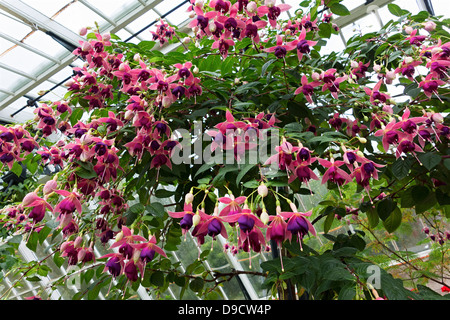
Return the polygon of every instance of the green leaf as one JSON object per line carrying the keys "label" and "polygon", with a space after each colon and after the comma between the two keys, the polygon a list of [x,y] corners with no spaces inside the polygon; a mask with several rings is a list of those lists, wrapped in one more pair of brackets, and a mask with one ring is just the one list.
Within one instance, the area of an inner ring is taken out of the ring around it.
{"label": "green leaf", "polygon": [[376,209],[372,207],[370,207],[366,212],[367,217],[368,219],[369,225],[371,228],[375,228],[378,225],[379,221],[379,217]]}
{"label": "green leaf", "polygon": [[383,219],[383,224],[386,230],[391,233],[395,231],[400,225],[402,220],[402,214],[400,208],[396,207],[391,213],[384,221]]}
{"label": "green leaf", "polygon": [[335,215],[334,211],[333,211],[328,214],[326,220],[325,218],[324,227],[324,233],[328,233],[331,227],[335,217]]}
{"label": "green leaf", "polygon": [[152,284],[158,287],[160,287],[164,286],[164,274],[163,272],[158,270],[159,271],[156,271],[151,274],[150,281]]}
{"label": "green leaf", "polygon": [[192,291],[196,292],[200,292],[203,288],[204,284],[204,280],[202,278],[198,277],[196,277],[190,282],[189,287]]}
{"label": "green leaf", "polygon": [[442,158],[441,157],[441,156],[435,153],[429,152],[425,153],[422,153],[418,154],[418,157],[420,161],[429,171],[431,170],[439,164]]}
{"label": "green leaf", "polygon": [[331,24],[327,23],[321,23],[319,26],[319,33],[318,33],[321,38],[330,38],[332,30]]}
{"label": "green leaf", "polygon": [[241,180],[255,165],[253,164],[246,164],[248,165],[241,166],[240,169],[239,174],[238,174],[236,179],[236,183],[238,186]]}
{"label": "green leaf", "polygon": [[340,16],[345,16],[350,14],[350,11],[343,5],[339,3],[334,3],[336,4],[331,5],[329,9],[333,13]]}
{"label": "green leaf", "polygon": [[261,71],[261,76],[264,76],[269,66],[276,61],[278,60],[276,59],[272,59],[268,61],[262,66]]}
{"label": "green leaf", "polygon": [[377,204],[377,211],[378,215],[383,221],[387,219],[394,210],[396,207],[396,203],[390,198],[386,198],[382,200]]}
{"label": "green leaf", "polygon": [[14,162],[12,167],[11,170],[17,177],[20,177],[22,173],[23,169],[20,163],[18,162]]}
{"label": "green leaf", "polygon": [[410,13],[406,10],[401,9],[398,5],[391,3],[392,4],[388,4],[388,10],[394,15],[398,17],[400,17],[404,15]]}
{"label": "green leaf", "polygon": [[408,175],[410,169],[413,162],[410,158],[402,159],[404,158],[399,158],[393,163],[392,168],[392,172],[397,179],[400,180],[404,178]]}

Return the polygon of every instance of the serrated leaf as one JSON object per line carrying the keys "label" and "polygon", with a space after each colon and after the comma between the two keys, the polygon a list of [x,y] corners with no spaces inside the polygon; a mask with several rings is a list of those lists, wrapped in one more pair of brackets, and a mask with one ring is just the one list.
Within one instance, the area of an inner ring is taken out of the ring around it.
{"label": "serrated leaf", "polygon": [[406,159],[400,158],[393,163],[392,168],[392,172],[397,179],[400,180],[406,177],[408,174],[411,167],[412,163],[411,159],[407,158]]}
{"label": "serrated leaf", "polygon": [[440,155],[434,153],[428,152],[426,153],[422,153],[418,154],[418,157],[423,166],[429,170],[431,170],[439,164],[442,158]]}
{"label": "serrated leaf", "polygon": [[383,220],[383,224],[386,230],[391,233],[395,231],[400,225],[402,220],[402,215],[401,211],[397,206],[385,220]]}

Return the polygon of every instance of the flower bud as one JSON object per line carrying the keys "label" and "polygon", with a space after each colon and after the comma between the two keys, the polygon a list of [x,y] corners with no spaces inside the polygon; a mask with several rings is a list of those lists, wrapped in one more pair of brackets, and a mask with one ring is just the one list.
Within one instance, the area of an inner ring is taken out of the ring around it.
{"label": "flower bud", "polygon": [[320,79],[320,74],[316,72],[313,72],[311,75],[313,81],[319,81]]}
{"label": "flower bud", "polygon": [[183,43],[184,44],[189,44],[191,40],[189,37],[185,37],[185,39],[184,37],[182,41]]}
{"label": "flower bud", "polygon": [[424,29],[429,32],[434,31],[436,27],[436,23],[435,23],[432,21],[427,21],[424,25]]}
{"label": "flower bud", "polygon": [[405,26],[405,28],[404,28],[406,33],[409,34],[411,34],[414,29],[410,26]]}
{"label": "flower bud", "polygon": [[102,39],[106,41],[108,41],[112,38],[111,37],[110,33],[106,33],[102,34]]}
{"label": "flower bud", "polygon": [[86,254],[86,250],[83,248],[84,249],[80,249],[77,254],[77,259],[78,261],[82,261],[84,258]]}
{"label": "flower bud", "polygon": [[43,188],[43,193],[46,195],[56,190],[57,188],[57,182],[54,180],[50,180],[48,181],[47,181]]}
{"label": "flower bud", "polygon": [[443,123],[444,121],[444,120],[443,116],[439,113],[433,113],[431,117],[432,120],[437,123]]}
{"label": "flower bud", "polygon": [[197,0],[196,2],[195,0],[195,6],[199,8],[203,8],[204,4],[205,3],[201,0]]}
{"label": "flower bud", "polygon": [[275,4],[276,0],[265,0],[265,5],[270,8],[275,6]]}
{"label": "flower bud", "polygon": [[79,35],[81,36],[85,36],[87,33],[87,29],[86,27],[82,27],[79,31]]}
{"label": "flower bud", "polygon": [[194,199],[194,195],[191,193],[187,193],[189,194],[186,194],[185,198],[185,202],[188,204],[192,203]]}
{"label": "flower bud", "polygon": [[81,47],[81,48],[83,51],[87,51],[91,50],[92,46],[91,45],[88,41],[84,41]]}
{"label": "flower bud", "polygon": [[141,54],[137,53],[133,56],[133,60],[139,62],[141,59],[140,55]]}
{"label": "flower bud", "polygon": [[266,210],[267,209],[263,209],[261,214],[260,219],[265,225],[267,225],[269,221],[269,216]]}
{"label": "flower bud", "polygon": [[115,238],[116,243],[117,242],[121,240],[123,237],[123,232],[121,231],[118,233],[117,234]]}
{"label": "flower bud", "polygon": [[256,2],[252,1],[248,3],[246,8],[249,13],[256,13],[257,11],[257,6]]}
{"label": "flower bud", "polygon": [[358,68],[359,65],[357,61],[352,60],[351,63],[351,68]]}
{"label": "flower bud", "polygon": [[362,137],[358,137],[358,138],[360,142],[360,143],[365,144],[367,141],[367,139]]}
{"label": "flower bud", "polygon": [[200,71],[199,70],[197,66],[196,65],[193,69],[193,73],[196,74]]}
{"label": "flower bud", "polygon": [[77,248],[81,247],[82,241],[83,243],[83,238],[80,236],[79,236],[75,239],[74,243],[74,247]]}
{"label": "flower bud", "polygon": [[381,71],[381,65],[375,64],[374,63],[373,70],[378,73]]}
{"label": "flower bud", "polygon": [[411,57],[406,57],[404,60],[405,64],[409,64],[413,62],[415,60]]}
{"label": "flower bud", "polygon": [[198,225],[200,223],[201,219],[200,215],[198,213],[194,215],[192,220],[193,224],[194,227]]}
{"label": "flower bud", "polygon": [[258,193],[262,198],[266,197],[268,193],[268,189],[266,185],[264,183],[262,184],[258,187]]}

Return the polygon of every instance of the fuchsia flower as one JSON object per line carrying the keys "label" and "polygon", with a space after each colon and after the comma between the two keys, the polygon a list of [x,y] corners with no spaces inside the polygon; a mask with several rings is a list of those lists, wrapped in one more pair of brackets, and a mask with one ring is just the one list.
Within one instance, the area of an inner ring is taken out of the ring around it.
{"label": "fuchsia flower", "polygon": [[266,14],[270,24],[275,29],[277,25],[276,21],[282,12],[288,11],[291,7],[291,5],[282,3],[283,4],[275,5],[276,1],[277,0],[265,0],[265,5],[257,7],[257,13],[259,17],[265,16]]}
{"label": "fuchsia flower", "polygon": [[409,40],[410,44],[413,45],[420,46],[422,43],[427,37],[422,35],[416,35],[418,31],[418,29],[414,29],[410,34],[409,36],[405,38],[405,40]]}
{"label": "fuchsia flower", "polygon": [[167,256],[163,250],[158,246],[156,245],[157,241],[155,237],[156,236],[151,236],[148,242],[133,245],[134,248],[140,250],[140,254],[139,256],[141,260],[144,264],[151,262],[153,260],[155,253],[157,253],[167,258]]}
{"label": "fuchsia flower", "polygon": [[312,97],[312,96],[314,92],[314,88],[322,84],[318,81],[314,81],[308,82],[306,75],[303,75],[301,79],[301,83],[302,85],[295,90],[294,94],[296,95],[302,92],[309,103],[313,104]]}
{"label": "fuchsia flower", "polygon": [[380,79],[374,87],[373,89],[367,88],[369,87],[364,87],[364,92],[365,90],[366,94],[370,96],[370,101],[373,105],[377,105],[379,101],[380,102],[384,104],[387,100],[391,98],[390,96],[386,94],[379,91],[380,88],[383,82],[383,79]]}
{"label": "fuchsia flower", "polygon": [[351,181],[352,180],[350,175],[340,168],[346,162],[339,160],[334,160],[332,157],[331,161],[319,158],[318,161],[323,167],[328,168],[322,177],[322,185],[329,181],[337,185],[341,194],[341,191],[339,187]]}
{"label": "fuchsia flower", "polygon": [[414,60],[413,58],[407,57],[402,62],[401,66],[395,69],[395,73],[400,73],[404,76],[408,78],[409,80],[414,81],[415,67],[422,64],[422,62],[418,60]]}
{"label": "fuchsia flower", "polygon": [[80,200],[81,196],[79,193],[75,192],[70,192],[66,190],[55,190],[56,193],[63,196],[64,197],[66,197],[56,205],[54,209],[54,213],[60,213],[61,215],[70,214],[76,211],[79,213],[82,213],[82,208]]}
{"label": "fuchsia flower", "polygon": [[184,206],[184,210],[180,212],[176,212],[168,211],[168,215],[173,218],[181,218],[180,225],[183,234],[186,235],[187,231],[193,226],[193,219],[194,213],[192,210],[192,204],[190,203],[185,203]]}
{"label": "fuchsia flower", "polygon": [[50,210],[52,213],[53,209],[51,205],[47,203],[47,201],[37,196],[38,195],[34,192],[33,192],[26,195],[21,203],[25,206],[23,207],[28,207],[32,208],[30,212],[28,217],[32,219],[33,219],[34,224],[35,224],[43,220],[46,210]]}
{"label": "fuchsia flower", "polygon": [[438,79],[434,79],[433,75],[429,74],[419,83],[419,87],[421,87],[426,95],[429,99],[434,93],[437,97],[438,96],[438,92],[437,91],[438,87],[445,84],[447,82]]}
{"label": "fuchsia flower", "polygon": [[287,222],[286,227],[286,237],[290,242],[292,239],[292,235],[296,235],[301,249],[302,250],[301,242],[305,235],[309,233],[316,237],[316,231],[314,227],[309,220],[304,217],[310,217],[313,211],[309,211],[305,213],[299,212],[294,204],[290,203],[291,208],[293,212],[280,212],[279,215],[284,218]]}
{"label": "fuchsia flower", "polygon": [[287,53],[287,52],[292,50],[296,47],[296,43],[294,41],[284,44],[283,43],[283,37],[277,34],[276,39],[276,46],[265,49],[266,52],[273,52],[275,56],[279,59],[281,59],[285,57]]}
{"label": "fuchsia flower", "polygon": [[311,48],[317,44],[317,41],[308,40],[304,39],[306,38],[306,28],[302,28],[302,29],[298,38],[292,42],[294,43],[297,49],[297,54],[299,61],[301,61],[304,54],[308,54],[310,52]]}
{"label": "fuchsia flower", "polygon": [[220,53],[223,59],[226,59],[228,54],[229,48],[234,46],[235,44],[235,42],[233,40],[225,38],[225,34],[222,34],[220,38],[218,39],[212,44],[211,49],[219,49],[219,53]]}
{"label": "fuchsia flower", "polygon": [[293,156],[299,149],[300,151],[300,147],[295,147],[284,138],[283,137],[283,141],[280,146],[274,147],[277,152],[277,153],[273,155],[266,160],[265,165],[276,163],[278,166],[282,171],[286,170],[290,167],[291,163],[293,160]]}
{"label": "fuchsia flower", "polygon": [[241,205],[244,204],[247,198],[245,196],[241,196],[236,198],[235,199],[233,195],[230,195],[230,197],[224,197],[218,198],[219,202],[220,202],[227,205],[220,211],[219,216],[226,216],[233,215],[241,213],[243,209],[242,209]]}

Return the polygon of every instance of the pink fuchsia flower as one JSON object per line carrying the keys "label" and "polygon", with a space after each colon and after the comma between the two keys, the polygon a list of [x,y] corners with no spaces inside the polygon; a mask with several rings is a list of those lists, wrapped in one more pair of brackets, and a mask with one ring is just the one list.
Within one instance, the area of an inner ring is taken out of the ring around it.
{"label": "pink fuchsia flower", "polygon": [[220,211],[219,216],[225,217],[226,216],[233,215],[241,213],[244,209],[240,205],[244,204],[247,198],[244,196],[242,196],[235,198],[232,194],[228,197],[224,197],[218,198],[218,202],[225,204],[226,206]]}
{"label": "pink fuchsia flower", "polygon": [[343,170],[339,168],[346,163],[344,161],[338,160],[337,161],[332,158],[331,161],[319,158],[318,161],[323,167],[328,168],[322,177],[322,185],[329,181],[337,185],[341,194],[341,191],[339,187],[351,181],[351,176]]}
{"label": "pink fuchsia flower", "polygon": [[275,56],[279,59],[281,59],[285,57],[287,53],[287,52],[292,50],[296,47],[296,43],[294,41],[283,44],[283,37],[277,34],[276,39],[276,46],[271,47],[264,50],[264,51],[269,52],[273,52]]}
{"label": "pink fuchsia flower", "polygon": [[410,153],[420,162],[416,155],[417,152],[424,152],[420,146],[416,144],[413,140],[414,136],[410,134],[402,132],[398,132],[398,143],[395,154],[397,159],[401,157],[403,153],[404,154]]}
{"label": "pink fuchsia flower", "polygon": [[419,88],[420,86],[423,90],[426,96],[429,98],[434,94],[438,97],[439,97],[437,90],[439,86],[443,85],[447,82],[438,79],[434,79],[432,74],[428,74],[419,84]]}
{"label": "pink fuchsia flower", "polygon": [[301,93],[303,93],[303,94],[309,103],[313,104],[312,97],[312,96],[314,92],[314,88],[322,84],[318,81],[314,81],[308,82],[306,75],[303,75],[301,79],[301,83],[302,85],[295,90],[294,94],[297,95]]}
{"label": "pink fuchsia flower", "polygon": [[360,130],[364,130],[367,129],[367,125],[366,127],[363,123],[362,125],[358,119],[353,120],[355,121],[348,121],[346,131],[347,135],[354,137],[362,131]]}
{"label": "pink fuchsia flower", "polygon": [[317,44],[317,41],[308,40],[304,39],[306,38],[306,28],[302,28],[302,29],[298,38],[292,42],[294,43],[297,49],[297,54],[299,61],[301,61],[304,54],[308,54],[310,52],[311,48]]}
{"label": "pink fuchsia flower", "polygon": [[286,237],[290,242],[292,239],[292,235],[296,235],[301,249],[302,251],[302,245],[301,243],[305,235],[309,233],[316,237],[316,231],[314,227],[311,223],[306,217],[310,217],[313,211],[309,211],[305,213],[299,212],[294,204],[290,203],[293,212],[280,212],[279,215],[283,217],[287,221],[286,228]]}
{"label": "pink fuchsia flower", "polygon": [[365,93],[370,96],[370,101],[373,105],[377,105],[379,101],[380,102],[384,104],[387,100],[391,98],[390,96],[386,94],[379,91],[381,86],[383,82],[383,79],[380,79],[374,87],[375,88],[371,89],[367,87],[364,88]]}
{"label": "pink fuchsia flower", "polygon": [[385,151],[387,151],[388,150],[390,145],[397,145],[399,138],[399,132],[396,128],[396,121],[394,118],[393,120],[386,125],[386,126],[382,125],[381,129],[377,130],[374,134],[376,136],[382,136],[382,144]]}
{"label": "pink fuchsia flower", "polygon": [[288,11],[291,7],[291,5],[282,3],[283,4],[275,5],[276,1],[277,0],[265,0],[265,5],[257,7],[257,13],[259,17],[265,16],[266,14],[270,24],[274,29],[277,25],[276,21],[282,12]]}
{"label": "pink fuchsia flower", "polygon": [[215,10],[216,11],[224,15],[230,10],[231,5],[230,1],[218,0],[212,0],[211,2],[210,0],[209,6]]}
{"label": "pink fuchsia flower", "polygon": [[405,132],[409,134],[415,134],[417,129],[417,124],[423,122],[427,119],[425,116],[419,117],[411,117],[410,119],[410,113],[411,115],[409,108],[406,108],[402,116],[400,121],[396,123],[393,127],[395,129],[400,129],[400,128]]}
{"label": "pink fuchsia flower", "polygon": [[234,46],[235,44],[235,42],[234,41],[230,39],[226,39],[224,36],[224,34],[221,34],[223,35],[212,44],[211,49],[218,49],[223,59],[226,59],[229,51],[229,48]]}
{"label": "pink fuchsia flower", "polygon": [[356,65],[351,68],[350,73],[356,77],[358,79],[365,77],[367,71],[370,64],[370,62],[365,63],[367,64],[362,64],[364,63],[360,61],[361,62],[357,62]]}
{"label": "pink fuchsia flower", "polygon": [[28,216],[29,218],[33,219],[34,224],[35,224],[43,220],[44,217],[47,210],[51,211],[52,213],[53,209],[51,205],[47,203],[47,201],[37,196],[37,194],[33,192],[28,194],[24,197],[23,202],[24,207],[28,207],[32,208]]}
{"label": "pink fuchsia flower", "polygon": [[316,19],[313,21],[311,21],[311,15],[309,12],[307,15],[302,17],[301,21],[301,25],[304,29],[313,30],[317,30],[318,28],[317,24],[317,19]]}
{"label": "pink fuchsia flower", "polygon": [[301,182],[307,185],[310,190],[312,195],[312,191],[309,185],[309,181],[312,179],[315,180],[319,180],[319,179],[312,169],[308,166],[312,163],[317,159],[314,157],[309,162],[303,161],[296,161],[292,164],[290,168],[292,172],[292,173],[289,177],[289,183],[293,182],[294,180],[298,178]]}
{"label": "pink fuchsia flower", "polygon": [[163,250],[158,246],[156,245],[157,241],[155,236],[151,236],[148,242],[133,245],[134,248],[140,250],[140,254],[139,256],[141,261],[145,264],[150,262],[153,260],[155,253],[157,253],[167,258],[167,256]]}
{"label": "pink fuchsia flower", "polygon": [[276,163],[278,166],[282,171],[287,170],[293,160],[293,156],[299,149],[300,151],[300,147],[295,147],[290,143],[283,137],[283,140],[280,146],[275,147],[275,149],[277,153],[273,155],[266,160],[265,165]]}
{"label": "pink fuchsia flower", "polygon": [[181,218],[180,225],[183,234],[186,235],[187,231],[193,226],[193,219],[194,213],[192,210],[192,204],[190,203],[185,203],[183,208],[184,210],[180,212],[176,212],[168,211],[168,215],[173,218]]}
{"label": "pink fuchsia flower", "polygon": [[258,29],[264,28],[267,24],[267,22],[262,20],[259,20],[253,23],[253,19],[249,19],[246,21],[246,25],[245,27],[242,31],[240,36],[241,38],[246,37],[250,38],[254,44],[259,43],[260,41],[260,37],[258,31]]}
{"label": "pink fuchsia flower", "polygon": [[332,96],[336,99],[338,99],[338,92],[340,92],[339,88],[340,84],[348,79],[348,78],[347,74],[341,77],[337,77],[333,74],[335,69],[330,69],[321,74],[320,77],[324,83],[322,87],[322,92],[329,90]]}
{"label": "pink fuchsia flower", "polygon": [[415,67],[422,64],[422,62],[418,60],[414,60],[414,59],[410,57],[406,57],[402,62],[401,66],[395,69],[395,73],[400,73],[404,76],[408,78],[409,80],[414,81]]}
{"label": "pink fuchsia flower", "polygon": [[82,213],[82,208],[80,200],[81,196],[78,192],[70,192],[66,190],[55,190],[56,193],[63,196],[64,197],[66,197],[56,205],[54,209],[54,213],[69,214],[73,213],[75,210],[79,213]]}
{"label": "pink fuchsia flower", "polygon": [[420,46],[422,43],[427,37],[422,35],[417,35],[418,29],[414,29],[409,35],[409,36],[405,38],[405,40],[409,40],[410,44],[413,45]]}
{"label": "pink fuchsia flower", "polygon": [[124,268],[124,264],[125,264],[123,256],[119,253],[112,253],[101,256],[99,259],[109,258],[107,262],[105,263],[105,267],[103,272],[107,271],[115,278],[116,278],[122,274]]}

